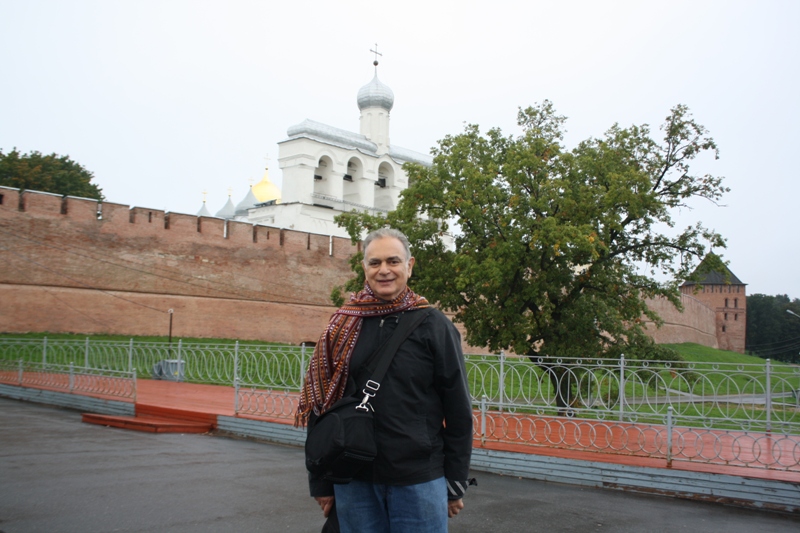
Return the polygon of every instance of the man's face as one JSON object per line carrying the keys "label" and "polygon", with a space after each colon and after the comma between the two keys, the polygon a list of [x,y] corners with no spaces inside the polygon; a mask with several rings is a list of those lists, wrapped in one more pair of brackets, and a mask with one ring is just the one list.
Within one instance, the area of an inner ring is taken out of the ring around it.
{"label": "man's face", "polygon": [[405,250],[401,241],[393,237],[384,237],[372,241],[364,252],[364,261],[363,265],[367,282],[375,295],[381,299],[389,301],[394,299],[404,290],[411,275],[414,262],[413,257],[406,261]]}

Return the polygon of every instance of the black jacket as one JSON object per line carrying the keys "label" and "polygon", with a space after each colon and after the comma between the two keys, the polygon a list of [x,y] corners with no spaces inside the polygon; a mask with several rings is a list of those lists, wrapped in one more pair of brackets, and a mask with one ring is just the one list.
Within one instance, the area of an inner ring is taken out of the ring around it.
{"label": "black jacket", "polygon": [[[443,476],[452,481],[467,481],[472,445],[473,419],[464,360],[460,345],[460,335],[453,324],[439,310],[431,309],[427,318],[410,334],[397,351],[375,397],[371,402],[374,408],[375,434],[378,454],[371,468],[356,475],[354,479],[390,485],[408,485],[426,482]],[[345,394],[351,395],[361,391],[371,372],[364,369],[364,362],[392,333],[403,316],[399,315],[365,318],[351,361],[348,386]],[[333,496],[333,485],[328,481],[309,475],[311,496]],[[313,427],[316,417],[312,413],[308,427]]]}

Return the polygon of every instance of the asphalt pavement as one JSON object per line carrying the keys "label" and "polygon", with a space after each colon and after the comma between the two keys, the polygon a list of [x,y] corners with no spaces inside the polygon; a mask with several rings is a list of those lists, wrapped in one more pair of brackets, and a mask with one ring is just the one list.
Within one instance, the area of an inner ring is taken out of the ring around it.
{"label": "asphalt pavement", "polygon": [[[324,521],[317,505],[308,495],[301,449],[214,435],[150,434],[81,423],[78,412],[0,398],[0,533],[185,532],[319,532]],[[677,531],[743,533],[766,531],[775,533],[800,531],[800,516],[656,496],[555,484],[475,472],[479,485],[470,489],[465,499],[466,508],[450,522],[450,533],[477,532],[672,532]]]}

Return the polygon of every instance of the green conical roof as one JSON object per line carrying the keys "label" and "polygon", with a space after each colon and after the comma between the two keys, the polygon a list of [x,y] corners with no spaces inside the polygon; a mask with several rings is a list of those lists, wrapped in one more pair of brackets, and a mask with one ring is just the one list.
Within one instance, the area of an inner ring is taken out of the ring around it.
{"label": "green conical roof", "polygon": [[695,270],[693,274],[699,276],[697,281],[686,281],[682,285],[745,285],[730,269],[726,267],[721,271],[717,269],[712,270],[708,270],[707,264],[709,261],[719,259],[712,251],[701,262]]}

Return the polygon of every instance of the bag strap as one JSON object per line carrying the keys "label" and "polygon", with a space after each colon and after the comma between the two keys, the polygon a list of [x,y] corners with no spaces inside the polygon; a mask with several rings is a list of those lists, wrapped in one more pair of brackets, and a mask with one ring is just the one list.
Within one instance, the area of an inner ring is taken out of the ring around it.
{"label": "bag strap", "polygon": [[406,320],[400,320],[397,327],[388,340],[379,350],[381,352],[370,359],[377,359],[378,363],[370,378],[366,381],[365,388],[361,391],[365,394],[360,405],[355,408],[367,409],[367,405],[370,399],[374,397],[380,387],[380,382],[383,378],[393,358],[400,346],[416,328],[429,314],[429,307],[409,313],[410,319]]}

